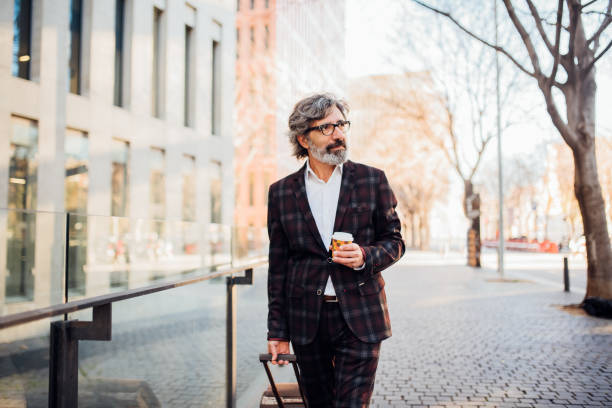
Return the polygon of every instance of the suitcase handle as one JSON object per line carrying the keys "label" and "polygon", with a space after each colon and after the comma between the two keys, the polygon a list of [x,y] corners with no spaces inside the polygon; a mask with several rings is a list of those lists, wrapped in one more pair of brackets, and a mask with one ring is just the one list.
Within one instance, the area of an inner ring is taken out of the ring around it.
{"label": "suitcase handle", "polygon": [[[278,354],[277,357],[277,361],[279,360],[283,360],[291,362],[291,363],[296,362],[296,358],[295,355],[291,354]],[[259,356],[260,362],[265,362],[272,361],[272,354],[268,353],[264,354],[260,354]]]}
{"label": "suitcase handle", "polygon": [[[261,363],[263,364],[270,383],[271,387],[279,408],[284,408],[284,404],[276,386],[271,372],[268,365],[268,362],[272,361],[272,354],[268,353],[258,355]],[[308,408],[308,404],[304,395],[303,388],[301,383],[301,379],[299,371],[297,364],[296,356],[292,354],[277,354],[277,360],[283,360],[288,361],[292,364],[298,385],[303,402],[305,408]]]}

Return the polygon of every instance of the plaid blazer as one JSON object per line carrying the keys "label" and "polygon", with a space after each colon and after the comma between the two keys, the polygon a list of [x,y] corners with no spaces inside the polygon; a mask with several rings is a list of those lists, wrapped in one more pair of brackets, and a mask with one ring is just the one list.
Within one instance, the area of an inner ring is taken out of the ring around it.
{"label": "plaid blazer", "polygon": [[317,331],[324,290],[327,280],[330,275],[338,298],[341,311],[348,326],[361,341],[372,343],[381,341],[392,335],[384,288],[385,283],[380,272],[399,260],[406,250],[402,239],[400,222],[395,211],[397,202],[383,171],[368,166],[348,161],[343,166],[343,172],[334,230],[352,233],[355,242],[363,248],[365,253],[365,268],[357,271],[331,261],[331,254],[322,241],[307,199],[304,174],[306,166],[270,186],[268,201],[269,262],[268,281],[268,339],[287,339],[298,345],[308,344],[313,340]]}

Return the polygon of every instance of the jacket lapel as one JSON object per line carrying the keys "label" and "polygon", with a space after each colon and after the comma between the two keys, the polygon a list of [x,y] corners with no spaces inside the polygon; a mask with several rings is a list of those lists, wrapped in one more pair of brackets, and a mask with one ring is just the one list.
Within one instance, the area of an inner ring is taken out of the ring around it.
{"label": "jacket lapel", "polygon": [[324,246],[317,226],[312,213],[308,200],[305,184],[305,177],[306,163],[298,172],[294,173],[294,186],[293,190],[295,195],[298,207],[304,216],[308,227],[321,248],[327,253],[328,249]]}
{"label": "jacket lapel", "polygon": [[351,194],[353,190],[353,179],[354,167],[351,161],[346,161],[343,166],[343,172],[339,198],[337,208],[333,231],[336,232],[341,231],[340,228],[342,224],[343,218],[348,208]]}

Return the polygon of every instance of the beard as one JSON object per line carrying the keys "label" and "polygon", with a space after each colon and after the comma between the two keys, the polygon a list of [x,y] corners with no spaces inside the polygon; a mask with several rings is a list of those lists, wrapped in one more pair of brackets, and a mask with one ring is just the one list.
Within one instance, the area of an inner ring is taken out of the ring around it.
{"label": "beard", "polygon": [[[312,155],[315,158],[320,162],[332,165],[339,165],[343,163],[347,160],[348,156],[348,148],[347,143],[343,140],[339,140],[323,148],[320,148],[314,145],[314,143],[308,138],[307,140],[309,148],[309,151]],[[336,151],[332,151],[332,149],[339,146],[343,146],[345,148]]]}

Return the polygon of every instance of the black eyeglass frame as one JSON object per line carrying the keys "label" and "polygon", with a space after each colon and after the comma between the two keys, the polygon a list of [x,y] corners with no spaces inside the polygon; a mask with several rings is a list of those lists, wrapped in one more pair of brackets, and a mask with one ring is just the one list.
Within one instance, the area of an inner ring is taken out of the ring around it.
{"label": "black eyeglass frame", "polygon": [[[350,130],[351,122],[347,120],[341,120],[335,123],[329,123],[323,124],[306,129],[304,133],[307,133],[313,130],[319,130],[323,135],[328,136],[332,135],[337,127],[342,127],[347,126]],[[328,126],[332,126],[333,127],[331,132],[327,134],[325,133],[323,129]]]}

